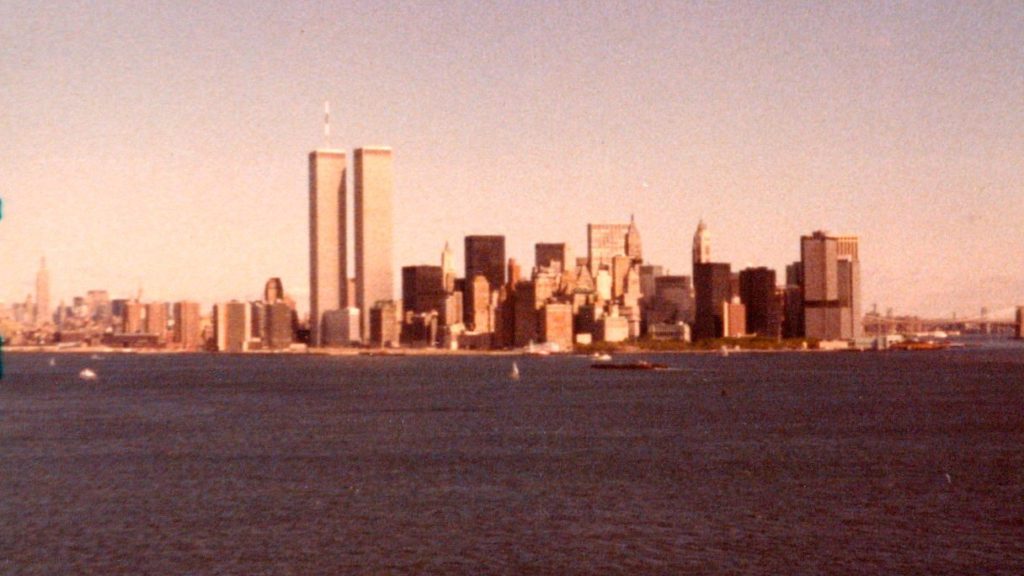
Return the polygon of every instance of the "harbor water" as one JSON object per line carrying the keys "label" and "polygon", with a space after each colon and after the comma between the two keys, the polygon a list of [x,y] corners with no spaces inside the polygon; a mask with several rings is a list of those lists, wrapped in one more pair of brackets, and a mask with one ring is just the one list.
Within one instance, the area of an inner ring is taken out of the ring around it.
{"label": "harbor water", "polygon": [[[480,356],[333,357],[306,355],[76,354],[6,353],[0,389],[0,574],[723,573],[737,574],[1024,573],[1024,345],[1006,342],[943,351],[867,353],[672,354],[640,356],[671,367],[665,371],[592,370],[588,358]],[[85,367],[97,373],[91,382],[78,377]],[[509,378],[514,359],[520,378]]]}

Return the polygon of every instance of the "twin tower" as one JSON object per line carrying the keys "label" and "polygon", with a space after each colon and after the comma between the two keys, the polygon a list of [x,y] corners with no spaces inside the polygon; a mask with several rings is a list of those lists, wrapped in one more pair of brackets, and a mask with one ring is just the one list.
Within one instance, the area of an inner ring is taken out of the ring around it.
{"label": "twin tower", "polygon": [[[392,151],[387,147],[362,147],[354,150],[353,159],[355,270],[355,283],[350,287],[348,275],[347,159],[345,150],[331,149],[317,149],[309,154],[310,246],[310,343],[315,346],[324,346],[325,319],[329,313],[342,314],[354,319],[355,314],[348,314],[352,303],[358,310],[360,338],[364,340],[369,336],[369,308],[379,301],[393,300],[392,233],[392,206],[393,184]],[[356,330],[345,330],[355,336]],[[355,295],[348,293],[354,287]]]}

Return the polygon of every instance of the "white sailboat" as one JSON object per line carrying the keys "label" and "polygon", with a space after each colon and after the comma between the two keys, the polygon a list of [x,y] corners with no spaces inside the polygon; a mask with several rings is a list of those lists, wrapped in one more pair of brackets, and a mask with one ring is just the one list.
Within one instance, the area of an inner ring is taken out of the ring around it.
{"label": "white sailboat", "polygon": [[516,362],[513,362],[511,371],[509,376],[511,380],[516,381],[520,380],[520,373]]}
{"label": "white sailboat", "polygon": [[80,371],[79,376],[82,380],[92,381],[98,378],[96,372],[89,368],[86,368]]}

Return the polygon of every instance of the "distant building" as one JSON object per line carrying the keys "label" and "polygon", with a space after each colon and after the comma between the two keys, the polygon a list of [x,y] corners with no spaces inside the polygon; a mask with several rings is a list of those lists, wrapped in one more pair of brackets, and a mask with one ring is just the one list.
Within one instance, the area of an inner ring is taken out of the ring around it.
{"label": "distant building", "polygon": [[264,302],[268,304],[273,304],[279,301],[283,301],[285,297],[282,280],[277,277],[271,277],[266,283],[264,289]]}
{"label": "distant building", "polygon": [[1018,339],[1024,339],[1024,306],[1018,306],[1016,309],[1016,322],[1015,337]]}
{"label": "distant building", "polygon": [[564,243],[537,243],[535,246],[535,266],[539,269],[552,269],[556,272],[572,270],[575,266],[575,262],[573,258],[568,244]]}
{"label": "distant building", "polygon": [[722,303],[722,336],[729,338],[738,338],[747,335],[746,322],[746,310],[744,305],[740,302],[739,298],[735,298],[731,301]]}
{"label": "distant building", "polygon": [[765,337],[776,338],[780,336],[779,329],[780,325],[779,318],[781,311],[777,309],[776,288],[776,271],[765,267],[743,269],[739,274],[739,293],[740,299],[746,308],[746,332]]}
{"label": "distant building", "polygon": [[347,162],[345,152],[341,150],[321,149],[309,153],[310,256],[310,346],[321,346],[321,334],[324,312],[343,308],[347,300],[347,245],[346,204],[346,176]]}
{"label": "distant building", "polygon": [[223,352],[230,352],[234,353],[248,351],[251,338],[251,317],[249,304],[245,302],[232,301],[218,304],[214,308],[214,330],[216,341],[216,350]]}
{"label": "distant building", "polygon": [[402,267],[402,294],[403,308],[405,312],[426,313],[433,311],[441,312],[446,295],[443,270],[442,266],[419,265]]}
{"label": "distant building", "polygon": [[621,342],[629,339],[629,322],[627,318],[620,316],[607,315],[595,321],[594,340],[602,342]]}
{"label": "distant building", "polygon": [[[635,226],[632,222],[628,224],[587,224],[587,261],[591,272],[595,273],[602,268],[611,268],[612,260],[615,256],[629,256],[628,240],[631,230],[635,233]],[[634,252],[640,251],[638,245],[634,247]]]}
{"label": "distant building", "polygon": [[200,316],[200,306],[198,302],[180,301],[173,304],[173,314],[174,324],[173,341],[179,348],[187,350],[194,350],[202,348]]}
{"label": "distant building", "polygon": [[726,263],[695,263],[694,268],[695,306],[695,316],[693,334],[694,339],[720,338],[725,334],[722,313],[722,304],[731,302],[731,278],[730,265]]}
{"label": "distant building", "polygon": [[696,264],[711,263],[711,236],[702,218],[699,222],[693,239],[692,258],[692,262],[694,265],[694,274],[696,274]]}
{"label": "distant building", "polygon": [[151,302],[145,305],[146,316],[143,331],[148,334],[156,335],[160,341],[165,340],[168,322],[168,307],[167,303],[161,302]]}
{"label": "distant building", "polygon": [[540,324],[539,329],[541,340],[548,343],[557,344],[560,350],[571,350],[573,346],[573,317],[571,304],[566,303],[548,303],[540,310]]}
{"label": "distant building", "polygon": [[397,307],[393,301],[378,301],[370,310],[369,347],[397,347],[400,343],[400,324],[397,317],[398,312]]}
{"label": "distant building", "polygon": [[647,320],[647,324],[675,324],[679,322],[692,323],[694,315],[694,295],[692,281],[689,276],[681,275],[663,275],[655,278],[655,289],[650,299],[645,297]]}
{"label": "distant building", "polygon": [[292,344],[294,337],[291,308],[283,302],[279,301],[272,304],[266,305],[264,309],[265,319],[265,329],[263,341],[263,348],[275,350],[288,348]]}
{"label": "distant building", "polygon": [[363,147],[355,150],[354,159],[354,185],[356,285],[357,296],[356,304],[363,312],[363,334],[369,333],[370,318],[364,311],[373,303],[393,300],[392,235],[393,224],[392,209],[393,183],[392,152],[389,147]]}
{"label": "distant building", "polygon": [[136,300],[131,300],[124,303],[122,311],[122,333],[127,334],[136,334],[142,332],[142,321],[143,305]]}
{"label": "distant building", "polygon": [[328,347],[349,346],[361,342],[360,330],[361,332],[360,311],[357,307],[348,307],[343,309],[325,312],[323,322],[322,345]]}
{"label": "distant building", "polygon": [[88,311],[88,315],[90,319],[102,325],[106,325],[110,323],[112,319],[111,301],[107,290],[88,290],[86,297],[86,303]]}
{"label": "distant building", "polygon": [[[486,279],[491,290],[497,289],[505,284],[505,237],[498,235],[473,235],[465,237],[465,272],[466,292],[472,290],[472,283],[474,278],[480,275]],[[464,311],[464,323],[468,326],[472,326],[477,318],[476,302],[467,292],[463,299]]]}
{"label": "distant building", "polygon": [[464,301],[469,303],[468,309],[470,313],[466,323],[468,329],[477,332],[493,332],[493,312],[490,306],[491,300],[491,288],[487,278],[481,274],[477,274],[471,279],[467,278],[467,290]]}
{"label": "distant building", "polygon": [[811,235],[801,237],[801,262],[802,266],[804,330],[806,337],[824,340],[852,339],[861,337],[863,330],[860,299],[860,274],[857,239],[851,236],[832,236],[820,230]]}

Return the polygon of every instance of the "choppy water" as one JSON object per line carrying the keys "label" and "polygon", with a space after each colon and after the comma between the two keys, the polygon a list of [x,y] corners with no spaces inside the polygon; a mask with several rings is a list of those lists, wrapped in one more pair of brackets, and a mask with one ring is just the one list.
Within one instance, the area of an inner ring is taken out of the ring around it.
{"label": "choppy water", "polygon": [[[0,387],[0,573],[24,574],[605,573],[1024,573],[1024,346],[928,353],[845,354],[675,355],[657,357],[678,371],[627,373],[590,370],[584,358],[518,358],[522,380],[508,382],[511,358],[144,356],[57,355],[57,366],[48,366],[49,355],[8,354]],[[82,382],[76,375],[86,365],[100,373],[98,382]]]}

